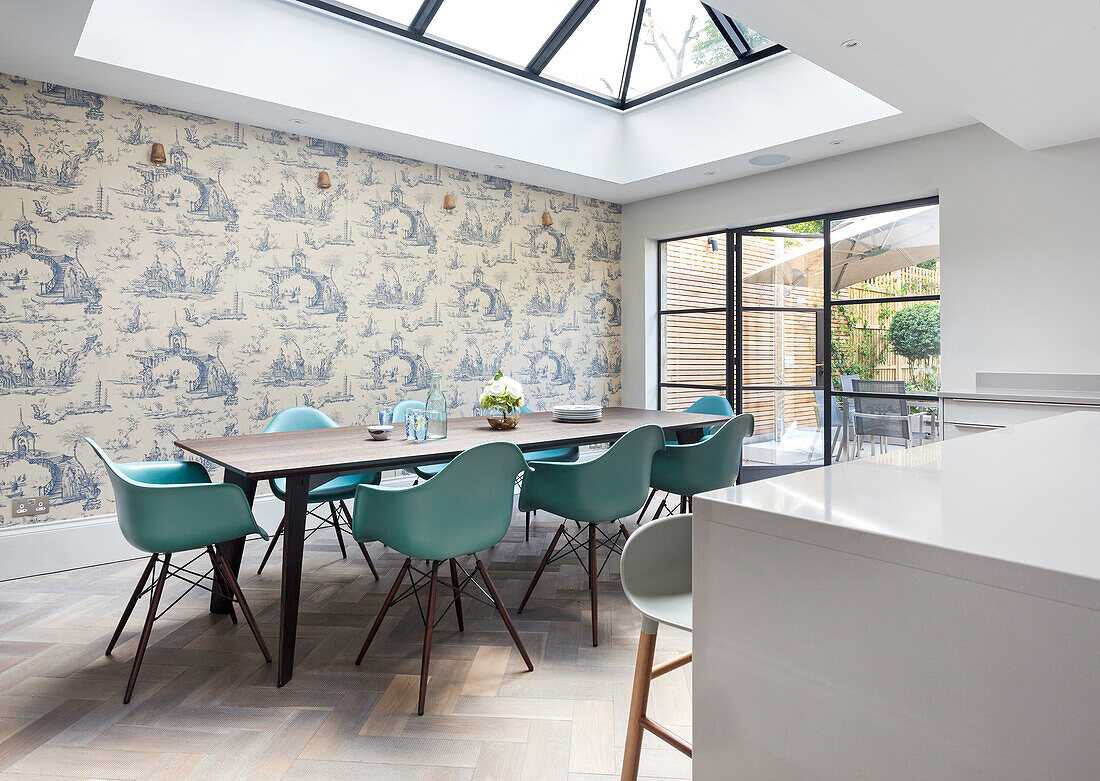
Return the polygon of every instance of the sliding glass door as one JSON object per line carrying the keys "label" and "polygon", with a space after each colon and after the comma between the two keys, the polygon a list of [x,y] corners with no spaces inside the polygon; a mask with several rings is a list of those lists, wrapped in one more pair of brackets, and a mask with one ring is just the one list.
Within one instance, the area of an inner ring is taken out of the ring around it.
{"label": "sliding glass door", "polygon": [[659,276],[659,407],[682,410],[704,394],[727,395],[736,411],[753,413],[756,430],[744,449],[743,479],[748,480],[911,447],[939,439],[939,212],[935,198],[878,208],[824,215],[797,222],[750,227],[661,242]]}

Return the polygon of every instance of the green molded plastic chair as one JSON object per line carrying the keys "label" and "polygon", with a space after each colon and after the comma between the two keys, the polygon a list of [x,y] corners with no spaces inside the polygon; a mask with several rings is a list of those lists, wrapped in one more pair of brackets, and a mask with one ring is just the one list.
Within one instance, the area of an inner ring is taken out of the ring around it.
{"label": "green molded plastic chair", "polygon": [[[334,529],[343,558],[347,558],[341,525],[345,524],[350,532],[351,516],[345,502],[354,498],[356,488],[360,483],[379,484],[382,473],[374,472],[365,474],[343,475],[310,490],[308,497],[308,504],[319,505],[327,504],[329,512],[328,518],[320,515],[316,507],[309,509],[307,505],[307,513],[320,521],[321,525],[307,531],[307,539],[320,529],[330,526]],[[340,427],[337,423],[320,410],[305,406],[297,406],[279,411],[265,428],[263,433],[275,433],[301,431]],[[271,540],[258,568],[257,575],[262,572],[285,529],[285,514]],[[270,481],[272,492],[281,501],[285,501],[285,479],[277,478]],[[376,580],[379,576],[374,564],[363,542],[358,542],[359,548]]]}
{"label": "green molded plastic chair", "polygon": [[[636,513],[642,505],[649,490],[653,455],[665,448],[664,431],[656,425],[647,425],[631,430],[596,459],[582,463],[558,463],[536,462],[530,464],[531,472],[524,476],[518,508],[523,511],[541,509],[588,526],[588,564],[576,553],[586,545],[580,538],[583,531],[571,536],[562,522],[552,539],[519,607],[521,614],[547,565],[571,553],[576,555],[588,572],[591,601],[593,646],[598,645],[598,576],[604,565],[597,565],[598,548],[607,548],[606,564],[612,553],[621,550],[618,544],[619,536],[629,537],[620,519]],[[597,527],[609,522],[618,522],[618,529],[611,535],[600,530],[601,540],[597,536]],[[563,533],[567,539],[567,549],[554,556],[556,546]]]}
{"label": "green molded plastic chair", "polygon": [[[680,496],[680,513],[691,510],[692,498],[697,494],[735,484],[741,467],[743,441],[754,432],[754,417],[750,414],[744,413],[713,429],[709,435],[698,443],[688,444],[666,444],[666,450],[654,456],[651,480],[651,493],[646,507],[656,491],[666,493],[652,518],[658,518],[666,508],[670,496]],[[645,511],[644,507],[638,518],[639,524]]]}
{"label": "green molded plastic chair", "polygon": [[[728,400],[724,397],[716,395],[710,395],[701,397],[682,412],[691,413],[734,417],[734,411]],[[675,434],[666,440],[670,444],[679,444],[679,440]],[[703,431],[703,437],[707,436],[713,432],[714,427],[705,427]]]}
{"label": "green molded plastic chair", "polygon": [[[229,483],[211,483],[206,470],[196,462],[143,462],[120,464],[113,462],[93,440],[86,438],[87,442],[106,465],[115,495],[118,522],[124,537],[135,548],[152,554],[108,645],[106,655],[111,654],[139,598],[146,593],[152,592],[148,613],[139,640],[123,703],[130,701],[149,639],[167,576],[176,576],[206,590],[221,594],[229,604],[233,623],[238,622],[231,602],[237,602],[267,662],[271,663],[271,657],[251,611],[228,564],[214,546],[221,542],[256,534],[266,539],[267,535],[256,523],[248,501],[240,487]],[[171,564],[173,554],[195,550],[202,551],[181,567]],[[203,556],[209,557],[211,571],[203,573],[187,570],[188,566]],[[161,568],[152,585],[146,586],[159,561]],[[208,577],[211,586],[203,585]]]}
{"label": "green molded plastic chair", "polygon": [[[476,554],[499,543],[510,526],[516,476],[527,468],[520,450],[510,442],[491,442],[471,448],[453,459],[430,481],[408,488],[360,486],[356,493],[353,517],[353,534],[356,540],[376,539],[407,556],[386,597],[355,662],[360,664],[391,606],[413,594],[420,605],[420,592],[426,580],[428,584],[426,611],[422,614],[425,626],[418,705],[418,714],[424,713],[432,635],[437,619],[436,600],[440,565],[449,563],[452,599],[460,632],[464,630],[461,595],[471,583],[491,601],[505,624],[529,671],[535,668],[482,561]],[[484,590],[473,579],[473,574],[456,559],[471,554],[475,556],[475,567],[485,585]],[[411,585],[399,597],[398,590],[408,573]],[[412,566],[413,559],[427,561],[427,571]],[[449,604],[438,616],[451,609]]]}
{"label": "green molded plastic chair", "polygon": [[[528,463],[537,462],[572,463],[579,459],[580,451],[579,447],[575,446],[528,452],[523,455]],[[525,513],[525,541],[529,541],[531,520],[536,511],[528,509]],[[521,406],[520,413],[530,413],[535,412],[526,406]]]}
{"label": "green molded plastic chair", "polygon": [[621,780],[637,779],[644,730],[650,731],[691,758],[692,745],[647,717],[650,680],[692,662],[691,652],[654,667],[653,662],[658,627],[661,623],[692,632],[692,515],[682,514],[664,518],[645,525],[630,537],[621,555],[620,574],[623,590],[628,600],[643,615],[627,729],[626,743]]}

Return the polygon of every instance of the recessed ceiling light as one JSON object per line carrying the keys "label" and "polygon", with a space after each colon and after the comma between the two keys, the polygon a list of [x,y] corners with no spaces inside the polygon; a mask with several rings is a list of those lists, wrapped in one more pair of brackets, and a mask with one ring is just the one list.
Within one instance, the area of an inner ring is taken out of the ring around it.
{"label": "recessed ceiling light", "polygon": [[763,154],[752,158],[748,162],[755,166],[772,166],[781,164],[787,162],[791,159],[789,156],[781,154]]}
{"label": "recessed ceiling light", "polygon": [[716,174],[716,172],[712,170],[708,170],[703,172],[703,175],[708,177],[717,175]]}
{"label": "recessed ceiling light", "polygon": [[842,139],[835,139],[828,142],[829,145],[834,146],[839,146],[844,144],[846,142]]}
{"label": "recessed ceiling light", "polygon": [[853,39],[849,39],[844,41],[841,45],[845,48],[851,49],[856,47],[860,44],[857,40]]}
{"label": "recessed ceiling light", "polygon": [[291,118],[287,121],[292,124],[299,125],[304,124],[305,120],[298,118]]}

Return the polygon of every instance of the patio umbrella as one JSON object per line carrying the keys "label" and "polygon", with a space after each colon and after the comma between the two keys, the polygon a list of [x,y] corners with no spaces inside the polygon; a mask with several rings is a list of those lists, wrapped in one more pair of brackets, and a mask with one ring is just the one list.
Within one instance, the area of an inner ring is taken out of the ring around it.
{"label": "patio umbrella", "polygon": [[[933,205],[856,218],[832,231],[831,288],[834,293],[840,289],[940,257],[938,206]],[[820,286],[823,266],[823,240],[813,240],[801,254],[778,260],[746,276],[743,281],[747,283],[795,286]]]}

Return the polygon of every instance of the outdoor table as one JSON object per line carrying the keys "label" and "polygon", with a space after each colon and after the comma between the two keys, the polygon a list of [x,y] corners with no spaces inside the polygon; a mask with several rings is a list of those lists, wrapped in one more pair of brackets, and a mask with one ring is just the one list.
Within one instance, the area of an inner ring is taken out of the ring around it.
{"label": "outdoor table", "polygon": [[[554,421],[550,412],[522,414],[519,427],[509,431],[493,431],[482,417],[450,418],[446,439],[411,442],[398,435],[382,441],[372,440],[365,426],[346,427],[177,441],[176,446],[225,468],[224,481],[240,486],[251,504],[259,480],[285,478],[285,527],[283,547],[277,682],[281,687],[292,678],[300,593],[308,491],[340,475],[365,473],[447,461],[474,446],[491,441],[510,441],[526,452],[613,441],[635,427],[656,423],[668,433],[699,429],[726,421],[724,416],[610,407],[604,409],[602,420],[594,423],[566,423]],[[236,574],[239,570],[245,539],[240,537],[217,546]],[[230,605],[216,593],[211,597],[210,610],[216,613],[227,613]]]}

